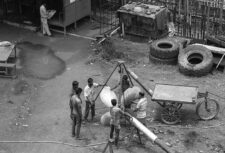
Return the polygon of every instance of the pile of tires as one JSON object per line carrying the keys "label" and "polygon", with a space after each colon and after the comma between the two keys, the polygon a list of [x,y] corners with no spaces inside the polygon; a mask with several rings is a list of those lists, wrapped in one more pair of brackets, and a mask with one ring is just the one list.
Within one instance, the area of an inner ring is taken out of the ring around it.
{"label": "pile of tires", "polygon": [[189,46],[180,52],[178,59],[179,71],[184,74],[187,75],[192,76],[196,76],[198,77],[206,75],[212,70],[213,64],[213,56],[210,50],[207,49],[207,48],[200,45],[191,45]]}
{"label": "pile of tires", "polygon": [[163,39],[157,40],[151,43],[150,45],[149,60],[154,63],[164,64],[168,64],[173,65],[177,64],[177,60],[179,52],[179,44],[171,38],[166,38],[168,39]]}

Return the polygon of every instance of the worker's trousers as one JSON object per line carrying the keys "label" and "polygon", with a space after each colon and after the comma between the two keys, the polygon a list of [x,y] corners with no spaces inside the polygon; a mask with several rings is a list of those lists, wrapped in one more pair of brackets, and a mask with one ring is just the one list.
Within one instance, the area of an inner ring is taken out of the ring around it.
{"label": "worker's trousers", "polygon": [[48,24],[47,19],[45,19],[41,18],[41,25],[42,23],[41,27],[42,31],[43,34],[47,34],[47,35],[51,36],[51,32],[50,32]]}
{"label": "worker's trousers", "polygon": [[110,137],[111,140],[113,138],[114,130],[115,132],[115,144],[117,147],[119,139],[120,128],[117,127],[119,126],[116,126],[112,124],[111,123]]}
{"label": "worker's trousers", "polygon": [[72,125],[72,135],[75,136],[75,134],[78,139],[80,135],[81,121],[82,123],[82,117],[78,116],[80,115],[74,115],[74,113],[71,117],[73,122]]}
{"label": "worker's trousers", "polygon": [[84,119],[87,120],[89,113],[90,109],[91,111],[92,121],[95,115],[95,104],[93,104],[89,101],[86,101],[85,114]]}

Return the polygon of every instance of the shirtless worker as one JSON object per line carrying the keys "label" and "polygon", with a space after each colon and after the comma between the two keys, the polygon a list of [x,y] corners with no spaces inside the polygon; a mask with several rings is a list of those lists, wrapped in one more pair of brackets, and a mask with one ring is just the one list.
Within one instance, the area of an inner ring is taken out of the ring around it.
{"label": "shirtless worker", "polygon": [[75,93],[75,94],[72,95],[70,101],[71,117],[73,122],[72,127],[72,137],[75,137],[76,134],[76,139],[80,139],[80,131],[82,119],[82,108],[81,103],[82,105],[82,99],[81,101],[80,95],[82,91],[82,89],[80,88],[78,88]]}

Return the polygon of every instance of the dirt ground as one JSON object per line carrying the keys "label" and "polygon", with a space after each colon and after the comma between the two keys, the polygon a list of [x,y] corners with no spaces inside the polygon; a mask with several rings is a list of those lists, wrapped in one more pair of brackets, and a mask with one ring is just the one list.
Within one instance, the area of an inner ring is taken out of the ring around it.
{"label": "dirt ground", "polygon": [[[90,147],[77,147],[59,144],[45,143],[0,143],[0,153],[47,153],[51,152],[58,153],[90,153],[97,153],[102,151],[109,136],[109,127],[102,126],[99,121],[102,114],[108,111],[98,98],[96,105],[97,115],[95,121],[82,125],[81,134],[84,140],[76,140],[71,137],[71,121],[69,117],[69,108],[68,104],[72,80],[78,80],[82,89],[86,84],[88,77],[93,77],[96,82],[103,83],[117,63],[100,60],[91,60],[94,52],[91,40],[82,39],[68,36],[64,37],[56,34],[54,38],[44,37],[37,33],[33,33],[28,31],[0,24],[0,40],[17,41],[21,41],[18,45],[19,55],[18,66],[18,78],[13,80],[10,79],[0,78],[0,141],[55,141],[75,145],[87,145],[96,144]],[[193,153],[221,153],[225,152],[225,123],[224,100],[217,97],[211,97],[219,101],[221,107],[221,111],[216,119],[209,121],[200,121],[195,112],[195,105],[184,105],[182,108],[182,119],[178,125],[169,126],[164,124],[160,121],[160,115],[161,109],[157,103],[151,101],[151,99],[148,95],[148,127],[173,150],[178,152]],[[224,73],[215,70],[210,74],[206,76],[198,78],[185,76],[179,73],[177,66],[161,65],[156,65],[148,61],[148,45],[145,43],[139,43],[127,41],[119,38],[115,38],[114,42],[117,52],[123,52],[126,56],[126,66],[136,73],[139,77],[139,80],[148,88],[154,89],[155,83],[162,83],[198,86],[200,91],[209,91],[223,97],[225,90],[225,80]],[[129,128],[122,127],[121,134],[121,141],[119,149],[114,148],[114,152],[119,153],[133,153],[137,152],[144,153],[164,153],[161,149],[152,143],[143,136],[145,145],[138,144],[138,139],[135,134],[131,134]],[[111,86],[115,85],[118,81],[119,76],[116,72],[107,85]],[[95,143],[104,143],[98,145]]]}

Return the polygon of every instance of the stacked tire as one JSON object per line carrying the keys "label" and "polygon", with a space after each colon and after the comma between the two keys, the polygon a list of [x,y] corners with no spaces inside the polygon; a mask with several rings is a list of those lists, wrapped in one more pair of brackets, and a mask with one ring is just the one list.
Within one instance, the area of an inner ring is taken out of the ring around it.
{"label": "stacked tire", "polygon": [[187,75],[192,76],[196,76],[198,77],[206,75],[212,70],[213,64],[213,57],[212,52],[205,47],[200,45],[190,45],[182,51],[179,55],[178,59],[179,71],[184,74]]}
{"label": "stacked tire", "polygon": [[168,39],[162,39],[152,42],[150,45],[149,60],[154,63],[164,64],[168,64],[173,65],[177,64],[177,60],[179,52],[179,44],[176,42],[171,38],[166,38]]}

